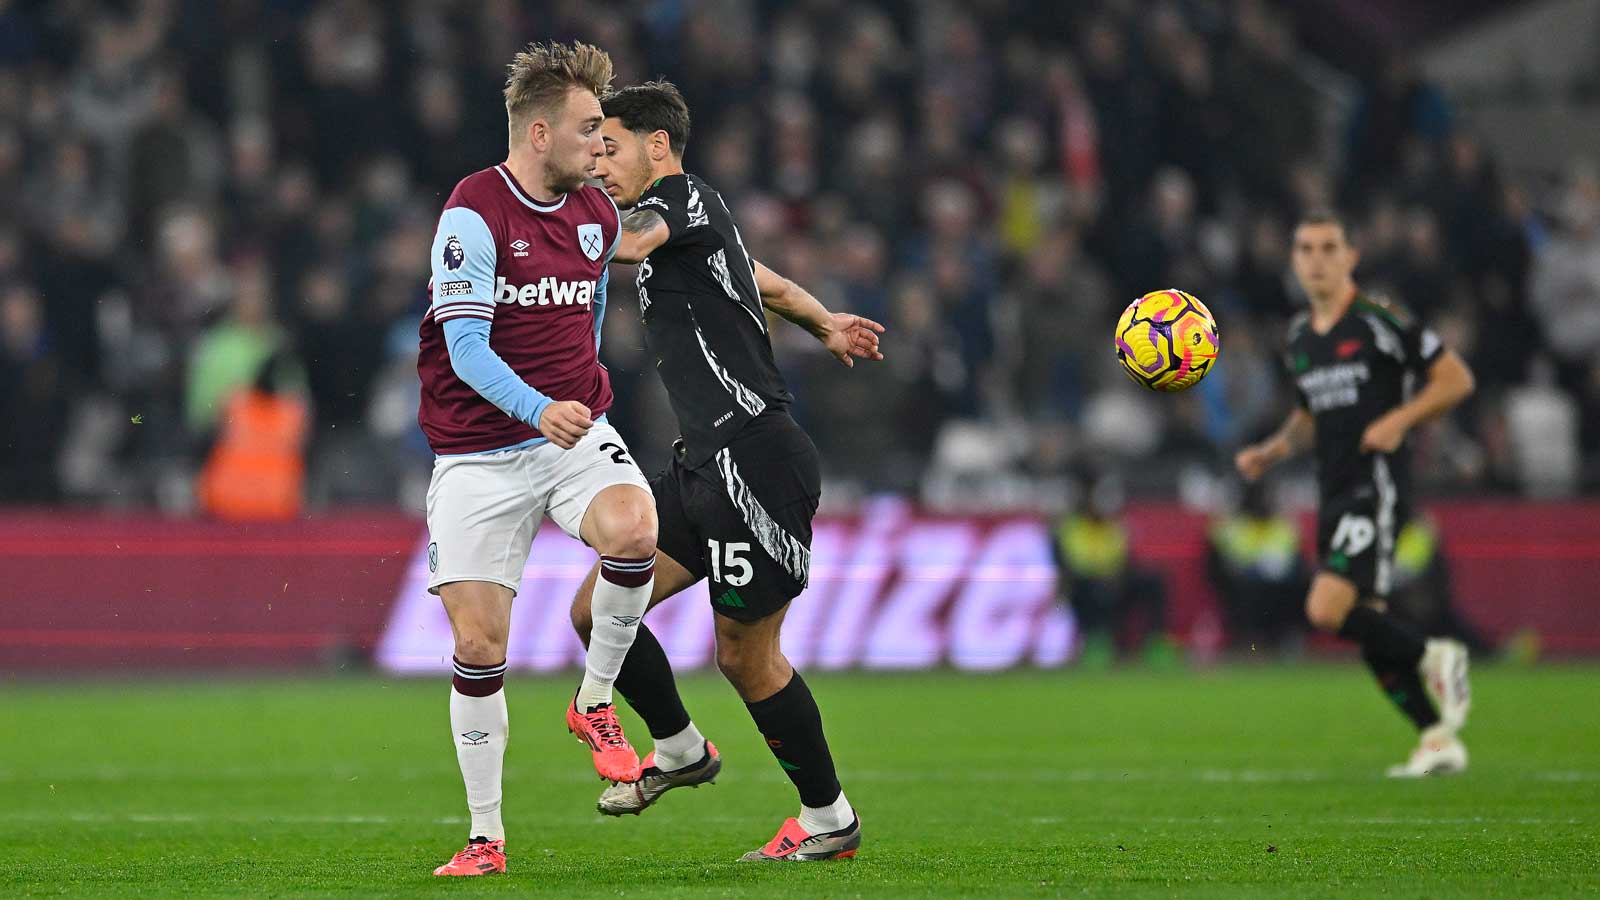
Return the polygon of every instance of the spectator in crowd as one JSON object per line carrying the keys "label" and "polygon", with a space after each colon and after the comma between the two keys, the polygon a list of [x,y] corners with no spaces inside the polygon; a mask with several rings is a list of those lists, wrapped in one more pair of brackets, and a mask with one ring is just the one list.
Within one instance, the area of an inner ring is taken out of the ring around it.
{"label": "spectator in crowd", "polygon": [[1221,610],[1231,646],[1239,651],[1297,651],[1305,630],[1303,600],[1310,581],[1308,567],[1302,556],[1300,534],[1294,520],[1276,510],[1266,481],[1258,481],[1243,485],[1236,511],[1213,522],[1207,533],[1207,574]]}
{"label": "spectator in crowd", "polygon": [[[504,110],[482,86],[502,79],[493,62],[539,34],[598,41],[612,52],[623,81],[668,74],[697,108],[697,164],[718,177],[756,255],[781,261],[817,292],[897,325],[886,368],[871,381],[842,381],[800,345],[778,345],[830,473],[869,489],[915,489],[943,424],[952,419],[1062,430],[1070,463],[1102,448],[1106,434],[1142,466],[1140,488],[1169,489],[1183,466],[1223,462],[1284,385],[1267,364],[1297,299],[1282,277],[1288,222],[1304,208],[1344,198],[1363,222],[1365,276],[1468,337],[1486,390],[1448,425],[1464,444],[1486,446],[1490,465],[1418,465],[1443,487],[1514,485],[1503,473],[1525,469],[1506,409],[1550,359],[1559,403],[1578,404],[1587,471],[1600,471],[1600,384],[1586,273],[1599,234],[1595,177],[1578,170],[1558,204],[1508,175],[1478,135],[1460,128],[1446,96],[1399,53],[1364,78],[1353,113],[1339,120],[1315,63],[1302,51],[1292,7],[1255,0],[1219,4],[1108,0],[1069,4],[672,4],[637,7],[389,4],[360,0],[201,4],[156,0],[83,0],[69,4],[9,4],[0,14],[0,189],[16,202],[0,207],[0,287],[25,286],[41,307],[47,357],[74,362],[49,383],[67,421],[126,413],[188,409],[185,426],[134,433],[95,463],[119,470],[71,485],[82,501],[124,502],[153,466],[193,474],[220,403],[280,346],[302,350],[318,420],[310,469],[340,479],[355,449],[386,440],[363,414],[382,392],[385,428],[396,423],[393,336],[411,333],[426,302],[426,251],[415,242],[459,173],[498,162]],[[1203,297],[1220,317],[1225,348],[1216,375],[1162,415],[1146,414],[1110,366],[1106,326],[1133,296],[1175,285]],[[669,442],[649,377],[618,396],[618,422],[641,447]],[[641,371],[636,317],[619,314],[632,275],[618,270],[604,351],[620,376]],[[315,503],[393,496],[416,473],[369,467],[361,484],[312,492]],[[15,417],[0,425],[0,443],[32,441]],[[1418,441],[1424,457],[1456,442]]]}
{"label": "spectator in crowd", "polygon": [[195,343],[188,370],[185,416],[188,427],[195,435],[208,435],[217,427],[219,415],[235,389],[250,384],[267,360],[288,347],[286,336],[276,323],[266,274],[256,262],[238,267],[236,293],[228,317],[203,332]]}
{"label": "spectator in crowd", "polygon": [[1117,655],[1134,656],[1143,653],[1145,661],[1155,666],[1167,666],[1176,660],[1174,643],[1166,636],[1167,593],[1163,576],[1136,561],[1126,525],[1121,518],[1125,498],[1121,480],[1111,475],[1081,481],[1077,509],[1054,524],[1052,545],[1057,571],[1057,598],[1072,609],[1080,638],[1080,661],[1093,669],[1109,665]]}
{"label": "spectator in crowd", "polygon": [[0,380],[7,388],[0,396],[0,415],[11,425],[0,448],[0,469],[6,473],[0,480],[0,499],[5,502],[44,503],[58,500],[57,462],[66,411],[57,400],[64,388],[64,361],[54,352],[47,332],[43,305],[37,293],[27,284],[13,283],[0,289]]}
{"label": "spectator in crowd", "polygon": [[287,353],[279,350],[263,361],[251,383],[230,393],[218,426],[217,435],[195,487],[202,513],[228,521],[266,521],[294,519],[303,510],[305,473],[304,451],[310,412],[300,392],[300,376]]}
{"label": "spectator in crowd", "polygon": [[1455,607],[1449,560],[1444,551],[1442,536],[1434,519],[1424,514],[1413,517],[1400,531],[1395,546],[1395,588],[1392,600],[1396,614],[1410,622],[1423,634],[1453,638],[1467,646],[1476,660],[1489,660],[1497,654],[1498,646]]}
{"label": "spectator in crowd", "polygon": [[1560,206],[1560,229],[1540,249],[1534,263],[1530,297],[1556,364],[1558,382],[1579,399],[1582,426],[1581,443],[1588,456],[1600,449],[1600,170],[1587,162],[1571,171]]}

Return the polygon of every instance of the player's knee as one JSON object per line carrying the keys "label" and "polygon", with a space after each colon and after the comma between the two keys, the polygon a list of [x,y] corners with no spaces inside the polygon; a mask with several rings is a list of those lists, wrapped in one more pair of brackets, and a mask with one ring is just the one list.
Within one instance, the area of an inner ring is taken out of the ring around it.
{"label": "player's knee", "polygon": [[603,554],[630,558],[645,558],[655,553],[657,539],[657,520],[653,509],[648,504],[612,513],[602,530],[603,546],[598,548]]}
{"label": "player's knee", "polygon": [[753,652],[754,648],[748,642],[736,640],[719,640],[716,650],[716,662],[719,670],[728,680],[736,685],[747,679],[756,668],[757,654]]}
{"label": "player's knee", "polygon": [[611,555],[639,559],[650,557],[655,553],[657,541],[657,532],[653,519],[649,522],[635,525],[619,537],[616,550]]}
{"label": "player's knee", "polygon": [[1307,619],[1314,628],[1327,633],[1337,633],[1343,625],[1348,610],[1338,605],[1312,601],[1307,603],[1306,610]]}
{"label": "player's knee", "polygon": [[470,631],[464,630],[457,634],[455,645],[455,656],[463,663],[488,665],[503,662],[506,657],[507,641],[505,635],[494,635],[484,631]]}

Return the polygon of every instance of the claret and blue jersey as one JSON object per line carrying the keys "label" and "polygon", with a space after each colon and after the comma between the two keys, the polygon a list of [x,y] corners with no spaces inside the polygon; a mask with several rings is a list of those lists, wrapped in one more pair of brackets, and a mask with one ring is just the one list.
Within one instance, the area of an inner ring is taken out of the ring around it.
{"label": "claret and blue jersey", "polygon": [[586,185],[548,204],[535,201],[502,165],[476,173],[460,181],[445,204],[433,245],[430,306],[421,323],[418,367],[422,382],[419,422],[435,453],[445,455],[486,452],[536,444],[544,440],[535,427],[545,406],[558,399],[582,402],[597,420],[613,402],[609,378],[597,355],[607,287],[607,267],[620,236],[620,215],[608,195]]}

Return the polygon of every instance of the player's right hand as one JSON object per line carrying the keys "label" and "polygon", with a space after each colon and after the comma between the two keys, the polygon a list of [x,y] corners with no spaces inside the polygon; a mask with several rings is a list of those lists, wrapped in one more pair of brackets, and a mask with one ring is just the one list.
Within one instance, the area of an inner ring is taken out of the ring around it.
{"label": "player's right hand", "polygon": [[1272,463],[1271,455],[1262,445],[1252,445],[1242,450],[1236,455],[1235,462],[1236,467],[1243,478],[1248,482],[1253,482],[1262,476]]}
{"label": "player's right hand", "polygon": [[539,431],[554,444],[563,449],[571,449],[594,425],[589,408],[576,401],[557,401],[549,404],[540,414],[538,427]]}

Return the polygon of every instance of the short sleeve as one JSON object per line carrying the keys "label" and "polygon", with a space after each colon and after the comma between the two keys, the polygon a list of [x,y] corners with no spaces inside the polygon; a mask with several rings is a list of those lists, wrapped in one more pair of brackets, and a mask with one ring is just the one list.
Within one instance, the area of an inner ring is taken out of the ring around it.
{"label": "short sleeve", "polygon": [[1436,332],[1423,324],[1418,319],[1405,324],[1401,331],[1402,342],[1405,349],[1407,367],[1418,372],[1426,372],[1446,349]]}
{"label": "short sleeve", "polygon": [[435,322],[443,322],[453,318],[470,317],[493,321],[497,252],[492,234],[483,218],[474,210],[464,207],[453,207],[443,211],[432,247],[432,311]]}
{"label": "short sleeve", "polygon": [[670,232],[664,247],[693,242],[708,228],[709,220],[702,197],[692,181],[685,177],[675,177],[669,176],[652,187],[635,206],[636,210],[653,210],[661,216]]}

